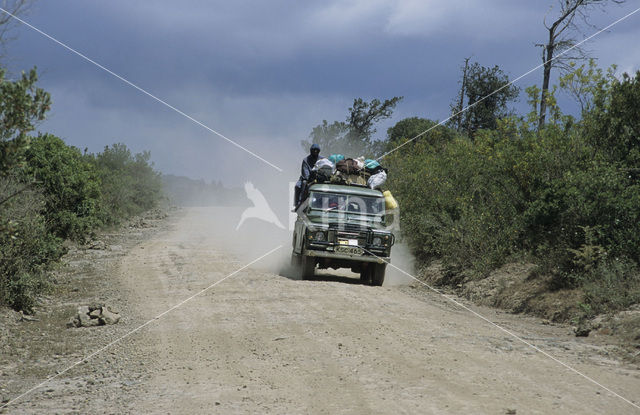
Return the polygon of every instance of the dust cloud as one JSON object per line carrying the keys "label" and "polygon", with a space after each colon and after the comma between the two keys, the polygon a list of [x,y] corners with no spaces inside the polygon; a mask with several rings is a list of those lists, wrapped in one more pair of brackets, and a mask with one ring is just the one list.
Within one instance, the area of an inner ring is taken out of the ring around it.
{"label": "dust cloud", "polygon": [[411,253],[409,248],[404,242],[399,242],[392,247],[391,262],[392,265],[388,265],[387,267],[384,286],[408,285],[414,281],[414,279],[406,274],[415,276],[415,258]]}
{"label": "dust cloud", "polygon": [[[234,255],[239,260],[239,267],[255,260],[280,245],[278,250],[257,262],[252,267],[285,276],[291,276],[290,268],[292,245],[292,232],[295,214],[291,212],[293,186],[298,179],[301,160],[305,155],[297,145],[298,154],[290,157],[286,163],[279,162],[283,172],[257,164],[254,170],[249,169],[238,174],[237,180],[245,185],[227,189],[221,189],[220,185],[208,186],[201,181],[192,181],[190,186],[187,179],[182,181],[182,189],[176,189],[174,177],[170,198],[173,203],[197,215],[201,224],[198,234],[206,234],[208,242],[221,251]],[[406,246],[398,242],[393,248],[391,262],[396,266],[413,275],[413,258]],[[411,278],[388,265],[384,286],[401,285],[411,282]],[[346,270],[328,270],[321,273],[352,277],[357,280],[358,275]],[[260,154],[267,159],[278,160],[277,153],[282,157],[281,149],[273,149],[274,154]],[[242,160],[238,160],[238,166],[246,165],[246,157],[242,154]],[[190,188],[191,192],[184,191],[186,187]],[[208,195],[201,192],[214,192]],[[200,194],[192,194],[194,190]],[[193,201],[204,202],[199,204]]]}

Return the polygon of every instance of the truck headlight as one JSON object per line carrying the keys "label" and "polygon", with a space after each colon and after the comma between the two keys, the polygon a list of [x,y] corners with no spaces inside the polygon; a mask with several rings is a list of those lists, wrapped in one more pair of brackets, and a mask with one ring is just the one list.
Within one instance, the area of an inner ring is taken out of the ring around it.
{"label": "truck headlight", "polygon": [[325,240],[325,233],[321,231],[319,231],[314,234],[314,239],[317,241],[321,242]]}
{"label": "truck headlight", "polygon": [[382,241],[381,237],[374,237],[372,241],[372,244],[376,246],[380,246],[382,245]]}

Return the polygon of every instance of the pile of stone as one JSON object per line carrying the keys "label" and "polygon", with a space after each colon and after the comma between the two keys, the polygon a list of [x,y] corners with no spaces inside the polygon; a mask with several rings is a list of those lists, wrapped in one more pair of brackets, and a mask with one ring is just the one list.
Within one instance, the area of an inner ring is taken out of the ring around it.
{"label": "pile of stone", "polygon": [[101,240],[94,240],[89,242],[86,246],[87,249],[94,250],[105,250],[107,249],[107,245],[105,241]]}
{"label": "pile of stone", "polygon": [[91,327],[96,326],[109,325],[118,323],[120,319],[120,315],[111,311],[105,306],[101,304],[94,304],[96,305],[83,306],[79,306],[77,310],[77,314],[67,323],[67,327]]}

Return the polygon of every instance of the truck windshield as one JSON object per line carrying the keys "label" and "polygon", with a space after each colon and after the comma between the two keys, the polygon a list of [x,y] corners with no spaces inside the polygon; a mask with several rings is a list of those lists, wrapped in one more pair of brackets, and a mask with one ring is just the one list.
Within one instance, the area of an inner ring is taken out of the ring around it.
{"label": "truck windshield", "polygon": [[373,197],[354,195],[349,195],[319,192],[313,192],[310,196],[310,204],[311,208],[326,211],[338,211],[352,213],[378,215],[384,213],[384,198],[378,197]]}

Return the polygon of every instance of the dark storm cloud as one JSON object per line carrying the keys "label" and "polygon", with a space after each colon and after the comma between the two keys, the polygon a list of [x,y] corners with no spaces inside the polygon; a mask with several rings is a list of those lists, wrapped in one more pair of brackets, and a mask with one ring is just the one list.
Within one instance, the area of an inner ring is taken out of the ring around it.
{"label": "dark storm cloud", "polygon": [[[114,71],[253,150],[267,153],[274,162],[284,164],[299,157],[299,143],[321,119],[343,119],[353,98],[406,96],[392,121],[415,114],[441,120],[448,115],[450,103],[456,93],[463,59],[469,56],[486,66],[498,64],[513,78],[540,63],[540,51],[533,46],[545,38],[542,21],[551,2],[494,0],[490,1],[361,0],[301,2],[295,1],[179,2],[171,1],[137,2],[125,1],[95,2],[60,0],[38,3],[26,20]],[[9,45],[10,66],[14,71],[37,65],[42,76],[41,85],[53,93],[54,105],[51,119],[41,126],[79,147],[99,150],[106,144],[123,140],[136,150],[150,149],[159,167],[167,171],[199,177],[232,179],[230,172],[239,160],[253,164],[253,159],[175,113],[25,27],[17,29],[18,40]],[[591,45],[604,66],[617,62],[625,70],[636,69],[639,56],[637,45],[638,25],[627,21]],[[607,23],[633,7],[610,8],[608,15],[598,13],[594,23]],[[522,87],[539,82],[539,72],[520,82]]]}

